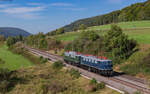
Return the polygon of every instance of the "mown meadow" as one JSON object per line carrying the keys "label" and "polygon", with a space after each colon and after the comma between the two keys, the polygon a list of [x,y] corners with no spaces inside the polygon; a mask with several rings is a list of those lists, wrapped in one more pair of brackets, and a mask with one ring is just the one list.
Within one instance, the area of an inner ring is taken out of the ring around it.
{"label": "mown meadow", "polygon": [[[123,29],[135,29],[146,28],[150,28],[150,21],[130,21],[132,22],[127,22],[113,23],[116,24],[122,28]],[[109,25],[105,25],[97,26],[89,27],[88,30],[109,30],[111,28],[111,24],[107,24]]]}
{"label": "mown meadow", "polygon": [[20,55],[12,53],[12,52],[8,50],[8,47],[4,44],[0,46],[0,57],[5,63],[4,64],[0,64],[0,68],[6,68],[10,70],[14,70],[19,69],[24,67],[28,67],[33,65],[34,64],[27,59]]}

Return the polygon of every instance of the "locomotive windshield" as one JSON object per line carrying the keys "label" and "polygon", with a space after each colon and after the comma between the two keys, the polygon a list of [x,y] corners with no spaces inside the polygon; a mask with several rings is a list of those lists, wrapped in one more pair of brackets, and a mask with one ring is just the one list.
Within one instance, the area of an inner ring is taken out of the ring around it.
{"label": "locomotive windshield", "polygon": [[108,65],[112,64],[112,61],[106,61],[107,66]]}

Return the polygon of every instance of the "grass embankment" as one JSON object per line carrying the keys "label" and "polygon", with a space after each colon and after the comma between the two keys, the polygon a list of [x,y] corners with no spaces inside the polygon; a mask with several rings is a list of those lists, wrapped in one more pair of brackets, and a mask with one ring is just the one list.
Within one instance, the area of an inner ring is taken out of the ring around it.
{"label": "grass embankment", "polygon": [[[133,22],[126,22],[118,23],[117,25],[121,27],[123,29],[124,33],[128,35],[131,38],[135,39],[138,43],[143,44],[150,44],[150,21],[137,21]],[[80,32],[70,32],[60,35],[55,36],[58,40],[67,41],[71,41],[77,38],[78,38],[78,37],[80,34]],[[111,26],[111,24],[107,25],[98,26],[90,27],[86,30],[90,30],[97,31],[98,34],[100,35],[104,35],[107,30],[109,30]]]}
{"label": "grass embankment", "polygon": [[68,71],[68,69],[64,69],[64,68],[60,70],[53,69],[52,65],[49,63],[45,63],[47,64],[42,64],[38,66],[34,66],[29,68],[21,69],[16,72],[17,78],[20,78],[24,80],[24,83],[18,84],[11,90],[8,94],[44,94],[121,94],[117,92],[108,88],[101,89],[95,92],[90,92],[89,93],[87,85],[88,86],[90,82],[91,81],[82,77],[76,78],[72,77]]}
{"label": "grass embankment", "polygon": [[121,64],[122,65],[117,65],[121,68],[119,69],[126,73],[129,74],[142,78],[145,78],[150,79],[150,70],[149,66],[150,68],[150,62],[149,64],[150,58],[150,46],[149,44],[147,45],[140,45],[139,47],[139,51],[136,52],[131,56],[130,57],[126,62]]}
{"label": "grass embankment", "polygon": [[20,55],[15,54],[9,51],[7,46],[4,44],[0,46],[0,57],[4,62],[5,60],[5,63],[0,65],[1,68],[8,68],[10,70],[14,70],[25,67],[31,66],[34,64],[27,59]]}

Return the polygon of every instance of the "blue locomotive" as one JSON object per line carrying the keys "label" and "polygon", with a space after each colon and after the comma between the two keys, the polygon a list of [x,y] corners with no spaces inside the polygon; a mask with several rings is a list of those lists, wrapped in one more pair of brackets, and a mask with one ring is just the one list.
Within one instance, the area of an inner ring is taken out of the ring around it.
{"label": "blue locomotive", "polygon": [[90,71],[93,72],[106,76],[110,76],[114,73],[113,72],[112,66],[113,68],[112,60],[109,60],[105,57],[98,57],[91,55],[85,55],[77,52],[71,51],[67,51],[69,52],[65,52],[64,55],[64,61],[69,64],[80,67],[82,68]]}

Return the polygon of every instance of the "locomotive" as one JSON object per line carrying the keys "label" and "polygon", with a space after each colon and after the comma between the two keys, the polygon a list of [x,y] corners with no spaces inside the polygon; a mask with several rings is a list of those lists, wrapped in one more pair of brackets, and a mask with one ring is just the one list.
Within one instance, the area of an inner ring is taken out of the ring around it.
{"label": "locomotive", "polygon": [[69,52],[65,52],[64,55],[64,61],[68,64],[82,68],[92,72],[94,72],[104,76],[112,76],[113,74],[113,70],[112,66],[113,68],[112,60],[110,60],[105,57],[100,56],[100,57],[95,56],[86,54],[87,55],[85,55],[81,53],[72,51],[67,51]]}

